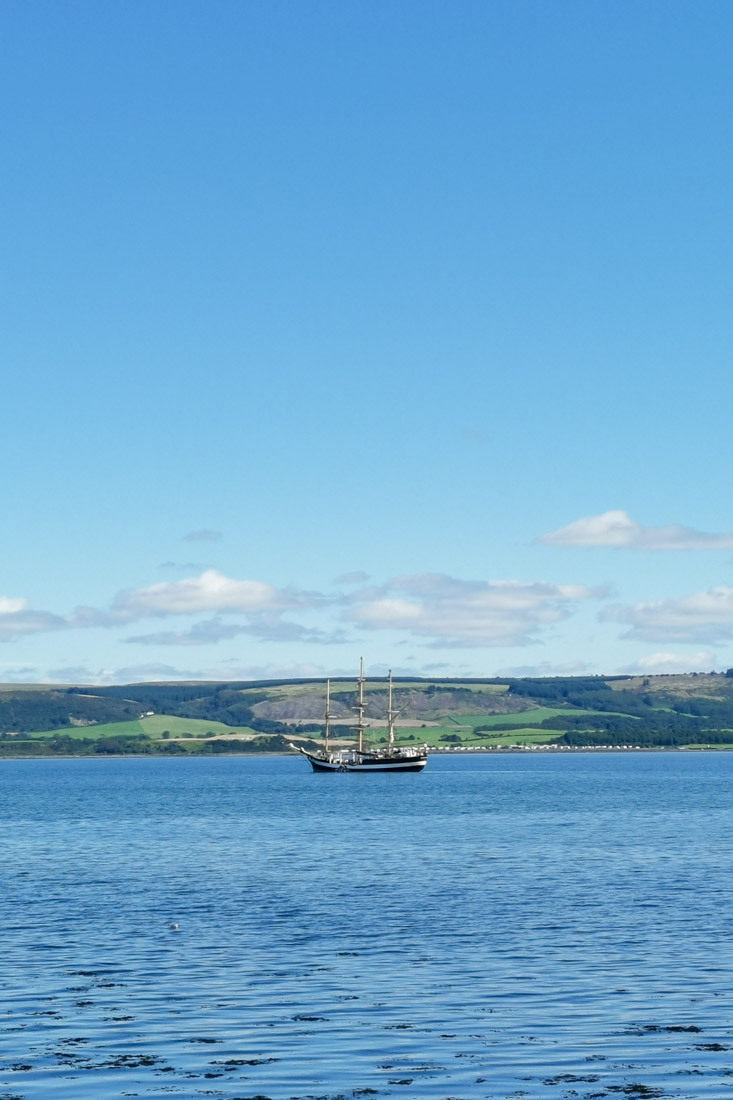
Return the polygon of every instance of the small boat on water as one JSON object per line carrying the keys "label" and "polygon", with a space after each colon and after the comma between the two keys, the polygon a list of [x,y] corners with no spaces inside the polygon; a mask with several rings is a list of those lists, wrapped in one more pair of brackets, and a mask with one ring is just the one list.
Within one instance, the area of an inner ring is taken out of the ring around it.
{"label": "small boat on water", "polygon": [[308,759],[315,772],[369,772],[384,771],[417,772],[422,770],[427,762],[427,746],[400,746],[395,743],[394,725],[400,711],[394,711],[393,704],[392,675],[390,670],[388,681],[387,739],[385,747],[366,747],[365,732],[367,728],[364,718],[365,712],[363,662],[362,658],[357,683],[357,697],[356,702],[357,722],[352,728],[355,734],[355,743],[353,747],[332,750],[329,745],[332,718],[330,700],[330,680],[326,680],[326,702],[324,732],[324,746],[322,750],[309,751],[301,746],[292,746]]}

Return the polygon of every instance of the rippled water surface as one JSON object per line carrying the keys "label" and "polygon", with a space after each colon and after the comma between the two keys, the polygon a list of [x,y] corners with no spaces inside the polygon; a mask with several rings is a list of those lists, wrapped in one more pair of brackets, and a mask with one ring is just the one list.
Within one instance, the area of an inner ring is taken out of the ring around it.
{"label": "rippled water surface", "polygon": [[731,900],[733,754],[666,753],[433,757],[422,775],[314,775],[301,758],[1,761],[0,1100],[107,1100],[112,1097],[347,1098],[362,1096],[420,1098],[733,1097],[733,904]]}

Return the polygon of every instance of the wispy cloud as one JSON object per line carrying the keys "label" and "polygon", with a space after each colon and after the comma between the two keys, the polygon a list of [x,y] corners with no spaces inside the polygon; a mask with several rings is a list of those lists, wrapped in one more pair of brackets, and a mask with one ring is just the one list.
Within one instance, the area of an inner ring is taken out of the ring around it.
{"label": "wispy cloud", "polygon": [[208,542],[219,541],[223,537],[220,531],[204,529],[192,531],[183,536],[183,541],[192,542]]}
{"label": "wispy cloud", "polygon": [[197,669],[182,669],[163,663],[153,662],[133,665],[119,668],[113,671],[105,671],[100,674],[101,679],[91,682],[110,683],[127,683],[157,681],[173,681],[183,679],[189,680],[206,679]]}
{"label": "wispy cloud", "polygon": [[626,511],[619,510],[582,518],[560,529],[543,534],[536,541],[543,544],[561,547],[590,547],[627,548],[649,550],[723,550],[733,548],[733,533],[709,533],[678,525],[651,528],[647,528],[632,520]]}
{"label": "wispy cloud", "polygon": [[149,616],[188,614],[213,611],[220,612],[261,613],[313,606],[318,602],[318,596],[288,588],[279,589],[263,582],[230,578],[210,568],[196,577],[190,577],[174,582],[162,582],[148,586],[124,591],[115,596],[111,613],[121,619],[131,620]]}
{"label": "wispy cloud", "polygon": [[667,651],[653,653],[641,658],[621,671],[643,675],[683,673],[707,671],[714,667],[716,663],[714,656],[708,651],[702,651],[686,654]]}
{"label": "wispy cloud", "polygon": [[571,661],[562,663],[542,662],[535,664],[518,665],[506,667],[497,670],[496,675],[502,677],[520,678],[525,677],[541,677],[573,676],[589,673],[589,666],[582,662]]}
{"label": "wispy cloud", "polygon": [[20,637],[41,633],[69,629],[69,621],[64,617],[45,611],[31,609],[26,599],[18,598],[0,597],[0,642],[7,642]]}
{"label": "wispy cloud", "polygon": [[580,602],[606,595],[606,589],[592,589],[582,585],[558,585],[545,582],[525,583],[514,581],[465,581],[441,574],[423,574],[394,578],[379,591],[372,589],[353,595],[354,605],[343,613],[346,620],[370,630],[399,630],[427,640],[428,644],[459,647],[525,645],[534,640],[541,629],[566,618]]}
{"label": "wispy cloud", "polygon": [[648,641],[663,641],[716,644],[733,638],[733,586],[717,586],[685,597],[643,602],[632,605],[610,605],[602,611],[601,618],[626,624],[630,627],[625,637]]}
{"label": "wispy cloud", "polygon": [[0,682],[5,683],[38,683],[43,681],[43,677],[37,666],[23,665],[4,665],[0,667]]}
{"label": "wispy cloud", "polygon": [[334,583],[339,584],[346,584],[363,583],[369,579],[369,574],[362,571],[346,572],[335,579]]}
{"label": "wispy cloud", "polygon": [[[209,612],[220,614],[243,614],[248,617],[246,625],[232,628],[218,627],[221,637],[248,632],[264,639],[291,640],[309,635],[307,628],[283,622],[279,617],[285,611],[312,609],[331,602],[320,594],[289,588],[278,588],[262,582],[229,578],[210,568],[197,576],[125,590],[117,594],[107,608],[79,606],[67,615],[32,609],[24,598],[0,597],[0,641],[7,641],[21,636],[59,630],[108,628],[127,624],[147,618],[197,614]],[[195,641],[180,641],[171,644],[201,644]],[[202,637],[206,627],[201,624]]]}
{"label": "wispy cloud", "polygon": [[[44,674],[35,669],[32,682],[42,682],[104,686],[108,685],[163,681],[242,681],[284,678],[307,678],[325,675],[323,669],[317,665],[305,663],[292,663],[259,665],[244,665],[235,661],[226,661],[216,665],[203,665],[195,667],[181,667],[162,662],[145,662],[109,669],[101,669],[83,665],[62,667],[49,670]],[[9,676],[7,683],[27,682],[13,676]]]}
{"label": "wispy cloud", "polygon": [[309,642],[321,644],[338,644],[346,641],[344,631],[327,632],[306,627],[298,623],[283,619],[277,614],[264,614],[251,617],[250,621],[243,623],[225,623],[219,618],[201,621],[182,631],[162,631],[125,638],[128,643],[148,645],[196,646],[216,643],[242,635],[252,636],[261,641],[276,642]]}
{"label": "wispy cloud", "polygon": [[[193,618],[178,628],[134,633],[124,640],[133,645],[190,647],[214,644],[244,635],[266,642],[299,642],[321,645],[347,644],[357,630],[401,632],[404,644],[469,648],[473,647],[526,645],[551,626],[568,617],[582,602],[607,596],[609,590],[582,585],[511,581],[468,581],[441,574],[425,574],[395,577],[383,585],[363,585],[345,594],[330,596],[293,587],[277,587],[258,580],[232,578],[209,568],[198,575],[123,590],[105,607],[78,606],[67,616],[31,609],[23,599],[4,597],[0,601],[0,641],[50,630],[115,629],[150,619]],[[329,616],[321,626],[313,625],[313,615],[321,613]]]}
{"label": "wispy cloud", "polygon": [[181,631],[161,631],[124,638],[125,643],[148,645],[193,646],[217,643],[224,640],[228,640],[248,631],[247,624],[224,623],[219,619],[211,619],[194,624],[189,629]]}

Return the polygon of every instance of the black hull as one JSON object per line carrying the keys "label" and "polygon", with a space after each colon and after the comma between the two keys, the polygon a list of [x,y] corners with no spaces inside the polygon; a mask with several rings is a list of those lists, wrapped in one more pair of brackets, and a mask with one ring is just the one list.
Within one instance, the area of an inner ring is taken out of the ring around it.
{"label": "black hull", "polygon": [[407,772],[414,773],[422,771],[427,762],[427,758],[418,756],[413,758],[391,759],[384,758],[364,759],[357,761],[331,761],[317,757],[301,749],[302,753],[309,761],[314,772],[361,772]]}

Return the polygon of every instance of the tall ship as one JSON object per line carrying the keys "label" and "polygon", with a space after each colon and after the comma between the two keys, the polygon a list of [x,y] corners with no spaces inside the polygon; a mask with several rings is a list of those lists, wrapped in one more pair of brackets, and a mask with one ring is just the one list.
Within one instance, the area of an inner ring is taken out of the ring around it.
{"label": "tall ship", "polygon": [[331,713],[330,690],[330,679],[326,681],[326,699],[324,733],[324,745],[322,750],[310,751],[300,746],[292,746],[307,758],[315,772],[374,772],[378,771],[403,772],[420,772],[427,764],[427,745],[413,746],[396,745],[394,729],[396,720],[401,711],[396,711],[393,706],[393,688],[391,670],[388,677],[387,737],[385,746],[367,746],[365,715],[363,659],[361,659],[357,685],[355,710],[357,715],[357,722],[352,728],[355,735],[353,747],[331,749],[331,722],[335,716]]}

